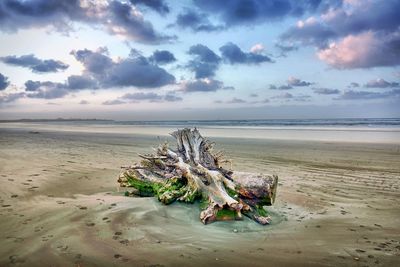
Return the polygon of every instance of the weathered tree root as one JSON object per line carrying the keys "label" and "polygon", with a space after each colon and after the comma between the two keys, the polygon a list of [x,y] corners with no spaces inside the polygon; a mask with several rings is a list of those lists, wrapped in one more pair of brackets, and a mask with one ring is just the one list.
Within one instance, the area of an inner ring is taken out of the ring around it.
{"label": "weathered tree root", "polygon": [[156,195],[162,203],[169,204],[177,200],[192,203],[199,199],[201,208],[200,219],[204,224],[219,220],[242,220],[242,214],[261,224],[270,224],[270,218],[263,206],[272,205],[275,199],[278,180],[277,175],[261,175],[257,176],[249,173],[233,172],[222,167],[221,163],[229,161],[223,159],[222,153],[212,154],[213,144],[201,136],[198,129],[185,129],[174,131],[171,135],[177,139],[177,150],[171,150],[167,143],[160,145],[154,155],[139,155],[143,160],[138,164],[123,168],[118,180],[121,187],[130,187],[132,191],[127,191],[126,195],[151,196]]}

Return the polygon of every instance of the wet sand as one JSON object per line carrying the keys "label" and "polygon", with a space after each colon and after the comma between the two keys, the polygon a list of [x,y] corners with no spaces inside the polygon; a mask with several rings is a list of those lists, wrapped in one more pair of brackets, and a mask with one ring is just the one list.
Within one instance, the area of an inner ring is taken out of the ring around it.
{"label": "wet sand", "polygon": [[245,266],[400,266],[400,148],[398,144],[383,143],[300,141],[241,138],[211,138],[234,162],[234,170],[279,174],[280,180],[276,205],[269,208],[273,215],[273,225],[261,226],[249,220],[233,222],[219,222],[205,226],[200,223],[198,206],[177,203],[165,207],[153,198],[128,198],[118,191],[116,181],[120,166],[139,160],[136,153],[146,153],[160,142],[156,136],[140,134],[76,132],[47,130],[36,132],[26,128],[0,128],[0,266]]}

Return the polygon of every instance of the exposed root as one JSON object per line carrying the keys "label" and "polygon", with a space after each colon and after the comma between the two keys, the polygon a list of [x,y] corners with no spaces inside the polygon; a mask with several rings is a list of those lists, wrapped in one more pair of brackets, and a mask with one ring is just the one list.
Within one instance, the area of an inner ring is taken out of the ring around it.
{"label": "exposed root", "polygon": [[156,155],[139,155],[143,160],[138,164],[132,166],[124,167],[118,181],[122,187],[132,187],[136,189],[133,193],[143,196],[156,195],[162,203],[169,204],[177,200],[191,203],[201,199],[206,206],[200,213],[200,220],[205,224],[218,220],[241,220],[243,214],[261,224],[268,224],[270,220],[262,206],[271,204],[275,201],[277,182],[277,176],[262,176],[255,178],[252,174],[235,173],[222,167],[221,163],[232,162],[225,159],[221,150],[213,155],[212,150],[214,144],[202,137],[197,129],[186,129],[174,131],[171,135],[177,139],[177,150],[170,149],[168,143],[164,143],[155,149]]}

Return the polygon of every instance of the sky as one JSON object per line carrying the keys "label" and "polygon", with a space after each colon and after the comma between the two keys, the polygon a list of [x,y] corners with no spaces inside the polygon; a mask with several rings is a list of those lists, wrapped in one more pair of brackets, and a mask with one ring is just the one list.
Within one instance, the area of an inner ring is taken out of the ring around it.
{"label": "sky", "polygon": [[400,117],[400,0],[187,0],[177,1],[153,0],[1,0],[0,8],[0,119],[37,118],[99,118],[120,120],[235,119]]}

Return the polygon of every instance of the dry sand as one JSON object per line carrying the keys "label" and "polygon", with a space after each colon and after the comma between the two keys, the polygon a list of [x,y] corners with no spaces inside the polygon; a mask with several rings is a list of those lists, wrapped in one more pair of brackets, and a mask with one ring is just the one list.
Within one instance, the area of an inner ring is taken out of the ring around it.
{"label": "dry sand", "polygon": [[204,226],[198,221],[199,211],[197,206],[177,203],[165,207],[153,198],[129,198],[117,191],[116,179],[120,166],[138,160],[137,153],[146,153],[159,142],[155,136],[106,133],[47,131],[29,134],[30,129],[10,129],[0,129],[0,266],[370,266],[400,266],[400,151],[398,144],[376,144],[249,139],[213,138],[233,161],[236,170],[278,174],[281,180],[276,204],[269,209],[273,214],[273,225],[261,226],[249,220],[234,222],[219,222]]}

